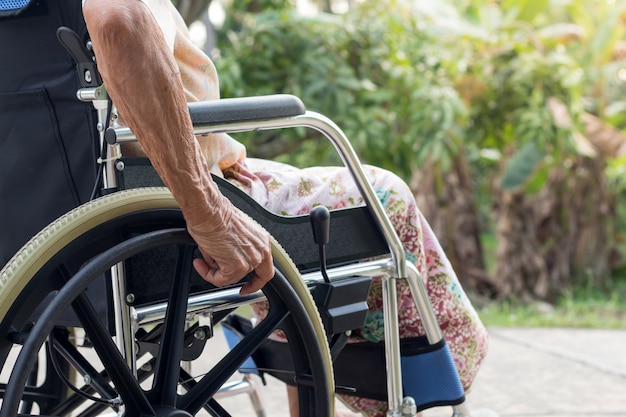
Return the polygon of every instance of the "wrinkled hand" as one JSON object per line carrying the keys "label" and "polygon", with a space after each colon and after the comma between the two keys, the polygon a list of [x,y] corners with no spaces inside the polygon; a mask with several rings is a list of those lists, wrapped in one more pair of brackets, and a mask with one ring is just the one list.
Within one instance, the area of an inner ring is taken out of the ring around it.
{"label": "wrinkled hand", "polygon": [[217,286],[221,286],[237,283],[249,272],[254,271],[254,275],[251,280],[244,284],[240,291],[241,295],[249,294],[262,288],[274,275],[274,268],[271,252],[270,237],[267,231],[253,220],[233,206],[225,207],[226,213],[222,215],[222,221],[219,225],[209,222],[197,225],[188,225],[189,232],[198,245],[202,258],[194,259],[194,266],[199,275],[207,281]]}

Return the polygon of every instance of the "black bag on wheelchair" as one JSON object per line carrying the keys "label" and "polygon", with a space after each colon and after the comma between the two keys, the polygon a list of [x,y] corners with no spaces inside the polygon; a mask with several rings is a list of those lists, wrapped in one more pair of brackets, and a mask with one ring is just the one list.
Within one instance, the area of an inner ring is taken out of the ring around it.
{"label": "black bag on wheelchair", "polygon": [[60,26],[70,27],[86,41],[87,33],[82,15],[81,0],[0,0],[0,137],[0,235],[0,266],[4,265],[13,254],[35,234],[56,218],[89,199],[96,177],[97,134],[95,110],[91,104],[81,102],[75,97],[80,85],[74,61],[57,39],[56,32]]}

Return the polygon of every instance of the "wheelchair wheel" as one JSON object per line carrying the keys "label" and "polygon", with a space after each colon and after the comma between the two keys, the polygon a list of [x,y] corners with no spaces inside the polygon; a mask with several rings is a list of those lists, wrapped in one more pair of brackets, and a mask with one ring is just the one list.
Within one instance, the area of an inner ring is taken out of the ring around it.
{"label": "wheelchair wheel", "polygon": [[[237,415],[237,407],[228,410],[215,395],[220,388],[271,334],[280,329],[287,337],[294,361],[294,381],[298,388],[301,416],[333,415],[333,389],[332,366],[323,328],[313,301],[295,266],[276,242],[271,242],[277,273],[262,291],[269,306],[268,315],[234,348],[219,355],[202,341],[211,335],[213,326],[235,308],[231,301],[215,302],[209,311],[201,314],[210,316],[209,325],[189,327],[188,303],[194,245],[184,228],[184,220],[169,192],[163,189],[136,189],[113,194],[79,207],[51,224],[30,241],[0,272],[0,350],[2,407],[0,415],[6,417],[18,414],[91,416],[104,414],[190,416],[202,412],[217,416]],[[131,336],[137,348],[137,372],[132,372],[116,345],[111,323],[114,315],[101,313],[103,303],[111,311],[105,291],[110,284],[109,269],[160,248],[172,248],[178,255],[174,279],[164,301],[166,310],[162,321],[133,329]],[[202,376],[189,373],[183,364],[207,360],[212,363]],[[202,292],[216,295],[215,300],[230,289],[210,287]]]}

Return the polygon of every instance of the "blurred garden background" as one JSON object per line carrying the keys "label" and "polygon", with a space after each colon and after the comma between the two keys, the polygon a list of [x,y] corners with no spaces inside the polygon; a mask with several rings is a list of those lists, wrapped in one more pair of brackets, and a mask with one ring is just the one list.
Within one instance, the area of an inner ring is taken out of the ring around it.
{"label": "blurred garden background", "polygon": [[[626,1],[610,0],[174,0],[201,46],[212,56],[219,72],[223,97],[287,93],[299,96],[308,108],[331,117],[345,132],[363,161],[393,170],[410,184],[420,206],[441,241],[468,293],[488,325],[626,327]],[[293,130],[236,136],[247,145],[249,156],[275,159],[301,166],[340,163],[330,144],[311,131]]]}

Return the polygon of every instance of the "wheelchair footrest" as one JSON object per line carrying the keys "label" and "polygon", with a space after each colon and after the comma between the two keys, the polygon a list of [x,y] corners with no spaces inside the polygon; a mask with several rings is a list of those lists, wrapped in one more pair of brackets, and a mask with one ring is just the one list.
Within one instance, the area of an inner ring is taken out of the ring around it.
{"label": "wheelchair footrest", "polygon": [[416,403],[418,410],[422,410],[432,407],[446,405],[458,405],[464,401],[464,392],[449,348],[444,339],[438,343],[430,346],[432,350],[408,354],[407,349],[403,352],[401,359],[402,378],[404,395],[412,397]]}

